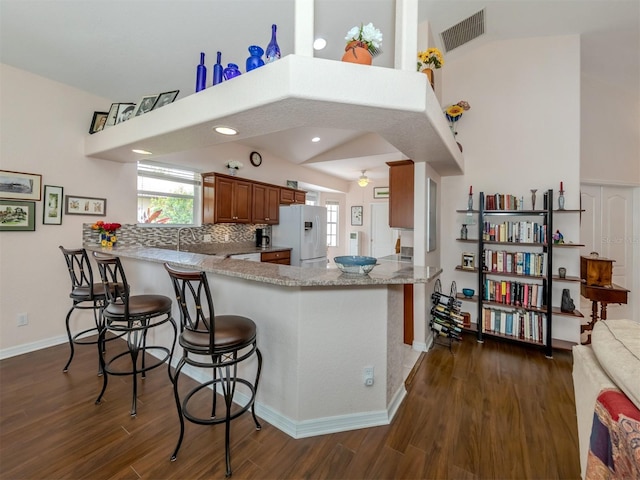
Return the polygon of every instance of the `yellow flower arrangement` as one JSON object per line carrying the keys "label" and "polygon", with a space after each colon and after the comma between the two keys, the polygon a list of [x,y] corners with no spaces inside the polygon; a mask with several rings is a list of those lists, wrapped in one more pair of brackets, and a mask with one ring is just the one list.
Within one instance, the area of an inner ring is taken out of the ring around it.
{"label": "yellow flower arrangement", "polygon": [[433,47],[426,50],[418,52],[417,59],[418,57],[417,67],[417,71],[421,71],[426,68],[439,69],[444,65],[444,60],[442,54],[438,48]]}

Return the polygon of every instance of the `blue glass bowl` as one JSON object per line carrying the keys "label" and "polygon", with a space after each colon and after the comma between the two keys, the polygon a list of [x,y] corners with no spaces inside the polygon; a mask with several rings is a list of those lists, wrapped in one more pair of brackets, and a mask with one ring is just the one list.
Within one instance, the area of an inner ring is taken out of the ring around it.
{"label": "blue glass bowl", "polygon": [[473,296],[475,292],[474,289],[467,288],[463,288],[462,291],[464,296],[468,298],[474,297]]}
{"label": "blue glass bowl", "polygon": [[361,256],[338,256],[334,257],[334,261],[338,268],[344,273],[357,274],[364,275],[369,273],[377,264],[377,260],[375,257]]}

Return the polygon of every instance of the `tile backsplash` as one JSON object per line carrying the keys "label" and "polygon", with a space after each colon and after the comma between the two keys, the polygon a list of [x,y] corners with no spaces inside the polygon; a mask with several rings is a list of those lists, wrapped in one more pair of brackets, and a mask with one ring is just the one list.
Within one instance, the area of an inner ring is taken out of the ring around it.
{"label": "tile backsplash", "polygon": [[[255,228],[266,228],[265,235],[271,235],[271,227],[267,225],[243,224],[207,224],[196,227],[189,227],[195,235],[195,242],[189,233],[183,231],[181,238],[181,244],[196,244],[204,242],[205,235],[211,235],[211,241],[216,243],[247,242],[255,241]],[[178,226],[171,226],[147,224],[124,224],[117,232],[118,244],[124,246],[172,246],[177,244]],[[99,234],[90,228],[92,224],[83,224],[83,243],[87,244],[94,243],[99,243]]]}

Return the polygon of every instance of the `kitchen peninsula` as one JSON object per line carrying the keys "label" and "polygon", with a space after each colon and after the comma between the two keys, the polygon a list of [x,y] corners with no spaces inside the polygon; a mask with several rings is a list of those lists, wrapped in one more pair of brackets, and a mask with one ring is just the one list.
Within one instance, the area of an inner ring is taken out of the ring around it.
{"label": "kitchen peninsula", "polygon": [[[155,293],[175,297],[162,263],[207,271],[217,314],[236,314],[251,317],[258,325],[258,344],[264,356],[262,375],[257,396],[256,411],[260,417],[295,438],[299,438],[389,423],[406,393],[404,386],[403,352],[407,347],[403,343],[403,285],[408,284],[428,284],[440,274],[440,268],[414,266],[404,262],[384,261],[367,276],[344,275],[336,268],[307,268],[239,260],[219,256],[147,247],[118,247],[111,250],[87,244],[88,250],[109,252],[121,257],[134,293]],[[373,386],[364,386],[363,367],[373,367],[375,380]],[[168,331],[165,338],[153,338],[154,342],[170,341]]]}

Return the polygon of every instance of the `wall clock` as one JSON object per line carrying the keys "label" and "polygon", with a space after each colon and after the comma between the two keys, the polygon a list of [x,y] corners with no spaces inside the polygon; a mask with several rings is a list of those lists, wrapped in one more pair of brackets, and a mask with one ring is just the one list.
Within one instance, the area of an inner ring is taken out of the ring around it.
{"label": "wall clock", "polygon": [[251,164],[255,167],[259,167],[260,166],[262,162],[262,158],[260,153],[254,151],[250,153],[250,160]]}

